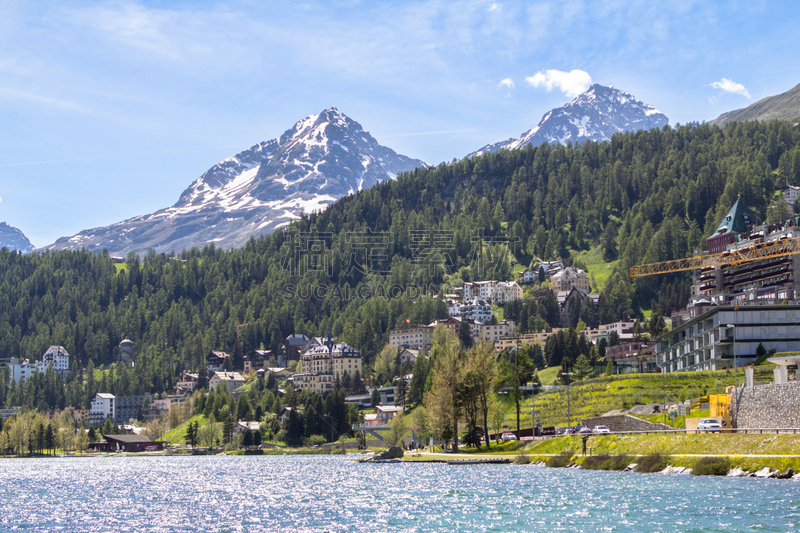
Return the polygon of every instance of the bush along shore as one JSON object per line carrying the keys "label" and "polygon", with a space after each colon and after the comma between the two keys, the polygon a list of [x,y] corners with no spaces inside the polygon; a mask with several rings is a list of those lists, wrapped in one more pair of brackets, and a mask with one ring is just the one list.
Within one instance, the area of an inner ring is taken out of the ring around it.
{"label": "bush along shore", "polygon": [[[789,462],[796,462],[798,459],[774,458],[760,458],[756,460],[744,457],[723,457],[717,456],[695,457],[673,457],[656,453],[640,456],[603,454],[583,456],[571,450],[565,450],[560,453],[547,458],[520,455],[527,460],[516,460],[516,464],[529,464],[554,468],[574,468],[590,470],[601,470],[627,472],[693,475],[699,476],[706,475],[734,477],[747,477],[789,479],[795,476],[796,467],[785,465]],[[766,466],[760,466],[765,463],[771,463]]]}

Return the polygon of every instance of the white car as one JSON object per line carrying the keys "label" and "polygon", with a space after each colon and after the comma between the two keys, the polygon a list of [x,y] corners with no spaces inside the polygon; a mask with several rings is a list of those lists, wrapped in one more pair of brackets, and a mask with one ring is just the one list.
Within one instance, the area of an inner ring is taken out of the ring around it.
{"label": "white car", "polygon": [[702,419],[698,424],[697,429],[698,431],[703,430],[707,432],[721,432],[722,428],[721,424],[715,419]]}
{"label": "white car", "polygon": [[593,430],[594,433],[610,433],[610,429],[603,425],[599,425],[601,426],[595,426]]}
{"label": "white car", "polygon": [[516,441],[517,439],[516,435],[513,435],[515,434],[508,432],[510,433],[503,433],[501,438],[503,439],[501,440],[505,442],[510,441]]}

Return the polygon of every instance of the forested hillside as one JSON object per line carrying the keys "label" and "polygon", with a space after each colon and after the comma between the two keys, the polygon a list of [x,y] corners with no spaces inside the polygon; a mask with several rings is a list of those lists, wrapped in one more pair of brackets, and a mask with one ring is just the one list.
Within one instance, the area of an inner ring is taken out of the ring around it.
{"label": "forested hillside", "polygon": [[[24,391],[0,387],[0,404],[53,405],[85,405],[100,385],[92,381],[83,386],[80,368],[111,364],[116,345],[126,336],[135,341],[139,353],[135,369],[119,368],[105,386],[117,394],[164,391],[172,386],[182,369],[198,369],[210,349],[231,352],[238,361],[248,349],[278,347],[289,333],[332,334],[362,350],[367,367],[386,341],[388,328],[429,322],[447,315],[443,303],[429,296],[467,280],[511,278],[515,264],[526,266],[541,259],[568,258],[596,246],[616,267],[602,288],[604,306],[596,310],[596,320],[613,321],[655,305],[660,313],[683,306],[688,275],[630,281],[625,273],[628,265],[682,257],[701,247],[739,193],[763,219],[778,189],[788,184],[800,184],[800,131],[788,123],[729,123],[725,128],[695,124],[616,136],[609,142],[503,151],[409,173],[342,200],[323,213],[302,218],[283,231],[250,242],[242,249],[227,252],[211,247],[171,255],[150,253],[141,259],[130,257],[122,270],[105,254],[65,252],[26,255],[0,250],[0,356],[39,359],[49,344],[63,344],[72,356],[73,368],[64,394],[44,395],[45,377],[33,379]],[[550,298],[526,296],[523,329],[559,323]],[[256,323],[241,328],[237,345],[237,324]]]}

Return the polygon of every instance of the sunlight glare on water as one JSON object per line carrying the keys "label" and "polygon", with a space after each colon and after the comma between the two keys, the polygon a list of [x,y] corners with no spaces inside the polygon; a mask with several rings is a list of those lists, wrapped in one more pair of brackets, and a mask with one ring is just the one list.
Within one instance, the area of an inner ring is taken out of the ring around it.
{"label": "sunlight glare on water", "polygon": [[721,478],[567,470],[514,465],[358,464],[346,456],[229,456],[155,457],[106,457],[46,459],[0,459],[0,531],[163,532],[249,532],[288,531],[318,532],[435,531],[795,531],[800,529],[800,498],[796,481]]}

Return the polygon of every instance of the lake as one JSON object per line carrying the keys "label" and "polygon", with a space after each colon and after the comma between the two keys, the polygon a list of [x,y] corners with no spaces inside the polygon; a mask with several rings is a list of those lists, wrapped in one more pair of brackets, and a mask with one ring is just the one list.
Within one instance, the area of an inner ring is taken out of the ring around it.
{"label": "lake", "polygon": [[797,481],[702,477],[568,470],[516,465],[356,464],[348,456],[251,456],[131,457],[40,459],[0,459],[0,531],[163,532],[245,532],[300,531],[306,532],[459,531],[780,531],[800,531],[800,485]]}

